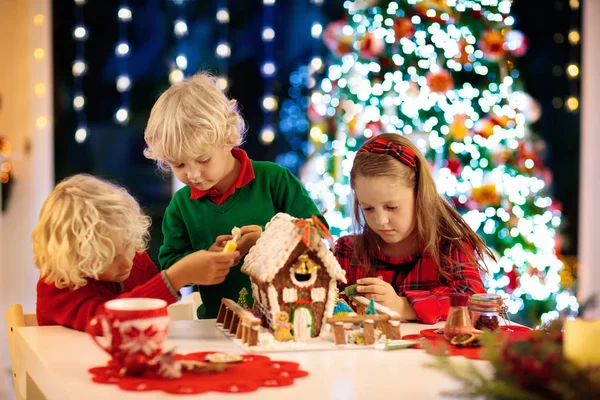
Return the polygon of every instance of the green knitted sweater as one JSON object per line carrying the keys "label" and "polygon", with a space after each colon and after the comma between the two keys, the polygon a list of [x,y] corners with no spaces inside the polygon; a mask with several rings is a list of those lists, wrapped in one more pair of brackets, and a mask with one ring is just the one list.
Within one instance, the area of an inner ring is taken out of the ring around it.
{"label": "green knitted sweater", "polygon": [[[222,205],[215,204],[206,197],[195,200],[190,199],[191,189],[188,185],[176,192],[165,213],[162,228],[164,240],[159,252],[160,269],[166,269],[191,252],[208,249],[214,242],[217,236],[230,234],[233,227],[240,227],[248,225],[258,225],[264,227],[277,212],[284,212],[298,218],[308,218],[314,215],[322,216],[299,180],[288,170],[274,163],[252,161],[255,178],[245,186],[236,190]],[[195,290],[199,290],[204,304],[198,309],[198,318],[216,318],[222,297],[238,300],[240,290],[245,287],[251,294],[249,277],[241,272],[242,259],[238,265],[232,268],[225,281],[221,284],[208,286],[195,286]]]}

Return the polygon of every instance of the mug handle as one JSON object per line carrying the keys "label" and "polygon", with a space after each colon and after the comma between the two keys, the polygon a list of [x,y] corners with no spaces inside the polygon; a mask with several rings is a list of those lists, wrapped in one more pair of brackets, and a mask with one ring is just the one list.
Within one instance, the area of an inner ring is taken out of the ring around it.
{"label": "mug handle", "polygon": [[106,323],[106,317],[103,313],[95,316],[89,321],[86,327],[86,331],[92,338],[97,345],[105,351],[110,353],[110,341],[106,334],[110,332],[105,332],[102,325]]}

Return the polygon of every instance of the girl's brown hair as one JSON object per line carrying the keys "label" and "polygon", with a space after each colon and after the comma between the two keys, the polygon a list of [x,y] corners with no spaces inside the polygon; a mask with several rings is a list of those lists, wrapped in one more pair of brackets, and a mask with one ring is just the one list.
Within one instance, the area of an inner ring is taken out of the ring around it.
{"label": "girl's brown hair", "polygon": [[[389,177],[399,180],[409,187],[414,188],[415,197],[416,233],[421,253],[430,257],[436,262],[439,274],[448,279],[457,265],[452,256],[452,249],[457,249],[463,252],[472,264],[485,271],[485,267],[477,261],[484,260],[486,256],[495,261],[494,255],[484,242],[471,228],[457,211],[438,193],[426,160],[416,146],[407,138],[399,135],[386,133],[365,143],[363,147],[370,144],[377,139],[382,139],[395,145],[409,147],[414,153],[416,165],[414,169],[396,159],[392,155],[361,151],[356,154],[350,176],[350,182],[353,189],[358,176],[370,178],[379,177]],[[373,272],[374,264],[381,239],[366,224],[355,194],[354,193],[354,213],[356,234],[354,238],[354,254],[364,269],[369,273]]]}

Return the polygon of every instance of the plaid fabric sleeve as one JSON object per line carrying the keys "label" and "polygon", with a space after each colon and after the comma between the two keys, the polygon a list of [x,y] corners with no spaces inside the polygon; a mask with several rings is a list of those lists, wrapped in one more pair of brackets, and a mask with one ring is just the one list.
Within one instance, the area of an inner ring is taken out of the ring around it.
{"label": "plaid fabric sleeve", "polygon": [[355,284],[357,280],[362,278],[364,274],[363,268],[361,268],[353,254],[353,236],[345,236],[338,239],[336,243],[334,254],[341,267],[346,273],[347,284],[343,284],[342,282],[338,282],[338,287],[341,292],[348,285]]}
{"label": "plaid fabric sleeve", "polygon": [[[450,279],[441,281],[439,286],[429,290],[406,290],[404,294],[411,304],[416,314],[419,321],[426,324],[433,324],[446,319],[448,314],[450,293],[465,293],[469,294],[482,293],[486,293],[480,274],[479,269],[470,262],[466,254],[458,250],[452,252],[453,259],[457,261],[458,265],[453,272]],[[437,274],[435,264],[432,259],[430,265],[423,269],[423,273],[427,273],[433,271]],[[472,251],[469,247],[467,251]]]}

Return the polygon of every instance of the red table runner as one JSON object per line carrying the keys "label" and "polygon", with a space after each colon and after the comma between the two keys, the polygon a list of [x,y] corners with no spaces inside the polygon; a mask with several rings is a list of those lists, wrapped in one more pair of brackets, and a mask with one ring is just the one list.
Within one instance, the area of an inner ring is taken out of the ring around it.
{"label": "red table runner", "polygon": [[[198,394],[212,391],[217,392],[249,392],[254,391],[261,387],[275,387],[292,385],[295,378],[307,376],[308,372],[299,369],[299,364],[293,362],[279,361],[272,361],[269,357],[251,354],[242,355],[243,361],[236,363],[232,363],[230,367],[221,372],[203,373],[183,371],[182,377],[175,379],[165,379],[153,371],[146,371],[140,376],[120,376],[119,367],[110,361],[106,366],[92,368],[88,371],[93,375],[92,380],[99,383],[118,385],[121,389],[131,391],[151,391],[158,390],[172,394]],[[200,352],[174,356],[179,360],[187,360],[204,361],[206,355],[214,352]]]}
{"label": "red table runner", "polygon": [[[430,345],[431,353],[436,353],[443,349],[445,350],[445,355],[452,356],[462,355],[467,358],[474,359],[484,359],[481,355],[482,348],[478,347],[474,348],[470,347],[465,347],[461,348],[450,344],[444,337],[443,334],[436,333],[437,329],[424,329],[418,334],[406,335],[402,337],[402,339],[409,340],[417,340],[422,339],[427,340]],[[501,336],[508,335],[509,340],[515,340],[530,335],[531,329],[526,327],[518,326],[500,326]],[[410,348],[422,349],[423,346],[416,344]]]}

